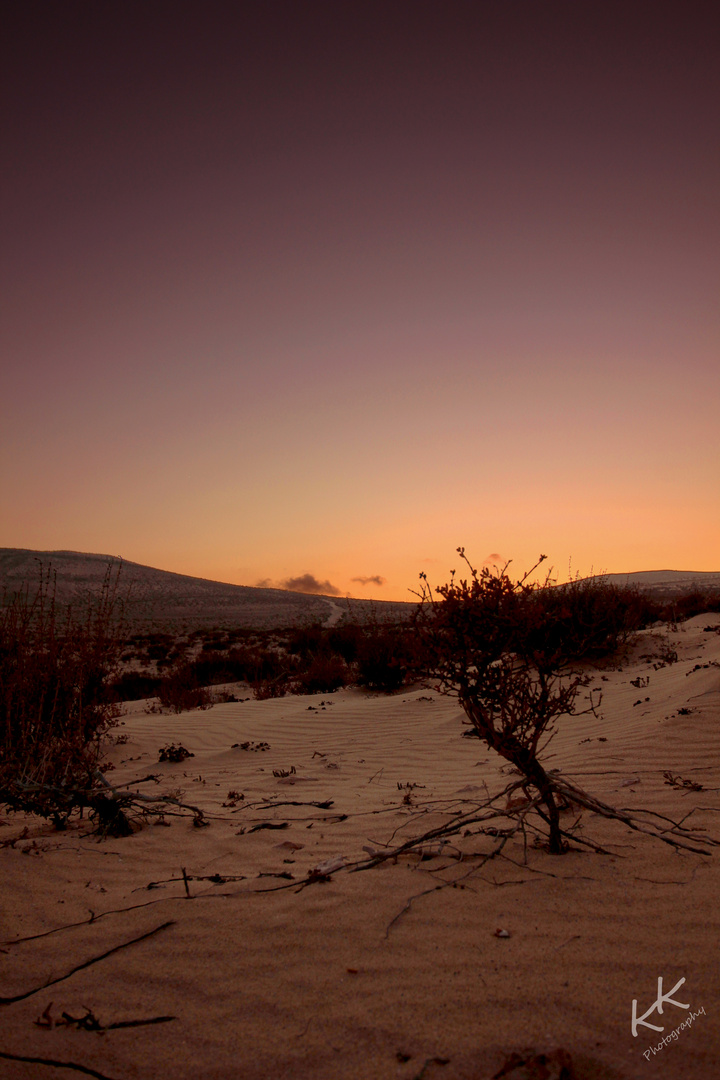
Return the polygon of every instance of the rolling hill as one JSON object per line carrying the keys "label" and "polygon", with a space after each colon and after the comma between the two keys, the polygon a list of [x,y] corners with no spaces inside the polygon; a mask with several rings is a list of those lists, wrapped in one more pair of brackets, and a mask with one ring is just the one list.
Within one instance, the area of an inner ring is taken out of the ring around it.
{"label": "rolling hill", "polygon": [[179,574],[142,565],[115,556],[67,551],[42,551],[3,547],[0,551],[0,602],[25,588],[32,592],[39,584],[41,569],[53,575],[56,601],[62,605],[81,605],[100,592],[109,568],[113,582],[118,574],[118,594],[122,599],[126,617],[133,623],[144,626],[228,626],[266,630],[283,628],[300,623],[317,622],[333,625],[346,616],[361,620],[376,614],[379,619],[394,621],[407,618],[415,605],[411,603],[372,601],[326,597],[274,589],[235,585]]}

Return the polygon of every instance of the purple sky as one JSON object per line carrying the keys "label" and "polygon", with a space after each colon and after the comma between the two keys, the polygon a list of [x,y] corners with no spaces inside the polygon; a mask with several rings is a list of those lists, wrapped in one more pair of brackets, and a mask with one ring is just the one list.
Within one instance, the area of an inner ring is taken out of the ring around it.
{"label": "purple sky", "polygon": [[24,0],[2,9],[2,452],[0,545],[107,552],[163,568],[245,584],[316,579],[343,594],[407,599],[421,569],[444,581],[461,543],[478,563],[494,552],[522,569],[544,551],[560,573],[661,568],[720,570],[720,372],[718,322],[720,226],[720,43],[716,4],[637,2],[398,2],[39,2]]}

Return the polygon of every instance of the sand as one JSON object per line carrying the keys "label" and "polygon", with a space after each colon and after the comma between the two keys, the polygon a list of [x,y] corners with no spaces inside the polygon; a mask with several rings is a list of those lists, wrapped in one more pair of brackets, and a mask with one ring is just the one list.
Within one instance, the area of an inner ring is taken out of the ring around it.
{"label": "sand", "polygon": [[[477,833],[456,838],[435,858],[408,855],[361,873],[338,869],[324,882],[302,886],[310,871],[419,834],[441,820],[438,805],[468,806],[513,778],[478,740],[463,737],[463,714],[455,702],[422,688],[387,697],[349,690],[329,695],[231,703],[177,716],[148,714],[135,702],[117,731],[128,739],[110,749],[114,784],[155,773],[162,781],[138,790],[178,791],[208,814],[210,827],[195,828],[190,817],[166,818],[169,827],[147,825],[129,838],[98,841],[80,821],[60,834],[38,819],[5,814],[0,840],[0,997],[18,996],[160,926],[164,928],[17,1002],[0,1006],[0,1052],[73,1064],[112,1080],[210,1078],[348,1080],[491,1080],[514,1050],[522,1055],[565,1049],[580,1080],[659,1077],[708,1078],[720,1074],[718,939],[720,856],[685,853],[585,811],[581,833],[608,848],[609,855],[577,850],[558,857],[513,839],[500,857],[480,865],[495,840]],[[621,668],[592,669],[593,684],[604,692],[600,715],[561,720],[544,761],[607,803],[691,818],[698,828],[720,836],[720,635],[703,630],[720,619],[705,614],[673,630],[642,632]],[[52,1019],[92,1012],[102,1024],[174,1016],[164,1023],[96,1032],[34,1023],[48,1007]],[[84,1075],[76,1070],[0,1058],[0,1076],[11,1079]],[[633,998],[640,1016],[655,1002],[659,977],[690,1010],[668,1003],[646,1019],[666,1030],[630,1032]],[[158,764],[158,749],[174,741],[195,755],[183,762]],[[678,651],[678,662],[656,667],[666,646]],[[267,801],[333,804],[267,807]],[[241,749],[242,742],[270,744],[267,750]],[[231,790],[245,797],[226,807]],[[543,1076],[517,1069],[509,1077]],[[286,828],[250,830],[269,822]]]}

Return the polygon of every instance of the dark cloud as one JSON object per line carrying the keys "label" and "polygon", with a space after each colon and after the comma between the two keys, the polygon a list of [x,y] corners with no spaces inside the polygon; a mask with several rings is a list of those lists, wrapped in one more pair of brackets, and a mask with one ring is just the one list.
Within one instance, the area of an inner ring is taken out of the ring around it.
{"label": "dark cloud", "polygon": [[255,584],[255,588],[277,589],[319,595],[341,595],[340,590],[327,580],[323,582],[310,573],[278,581],[268,578],[258,580]]}
{"label": "dark cloud", "polygon": [[371,584],[375,584],[382,587],[386,582],[386,579],[380,575],[372,575],[370,576],[361,576],[353,577],[351,580],[365,586]]}
{"label": "dark cloud", "polygon": [[313,575],[308,573],[299,576],[286,579],[281,582],[280,587],[286,590],[311,594],[328,595],[333,595],[337,596],[341,595],[341,591],[327,580],[323,582],[319,580]]}

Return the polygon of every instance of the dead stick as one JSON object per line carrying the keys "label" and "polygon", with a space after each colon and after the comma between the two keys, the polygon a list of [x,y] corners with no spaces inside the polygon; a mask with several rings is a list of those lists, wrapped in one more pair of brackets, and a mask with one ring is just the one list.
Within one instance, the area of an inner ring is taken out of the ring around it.
{"label": "dead stick", "polygon": [[440,890],[445,886],[442,885],[435,885],[430,888],[408,898],[403,908],[395,915],[386,928],[385,937],[387,940],[391,928],[401,917],[404,914],[410,910],[413,901],[435,891]]}
{"label": "dead stick", "polygon": [[18,1055],[2,1051],[0,1051],[0,1058],[21,1062],[45,1065],[57,1068],[71,1069],[89,1076],[96,1078],[96,1080],[112,1080],[107,1075],[91,1068],[80,1064],[39,1057]]}
{"label": "dead stick", "polygon": [[111,1030],[134,1027],[144,1026],[158,1024],[168,1022],[177,1018],[174,1016],[160,1016],[151,1018],[116,1022],[104,1026],[103,1030]]}
{"label": "dead stick", "polygon": [[149,931],[142,935],[114,947],[102,954],[78,965],[62,976],[52,979],[41,985],[21,994],[9,997],[0,997],[0,1005],[12,1004],[25,999],[40,991],[67,979],[76,973],[100,961],[129,946],[140,942],[175,924],[175,920],[170,920]]}
{"label": "dead stick", "polygon": [[186,872],[186,870],[183,866],[181,869],[187,899],[191,898],[188,879]]}

